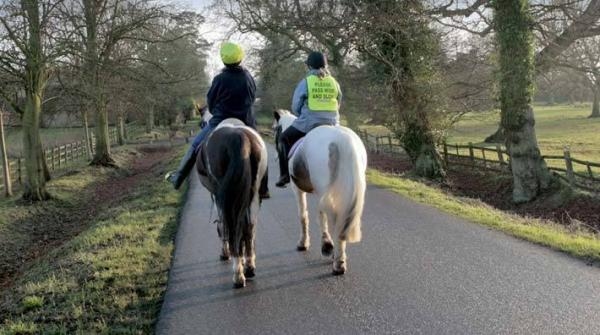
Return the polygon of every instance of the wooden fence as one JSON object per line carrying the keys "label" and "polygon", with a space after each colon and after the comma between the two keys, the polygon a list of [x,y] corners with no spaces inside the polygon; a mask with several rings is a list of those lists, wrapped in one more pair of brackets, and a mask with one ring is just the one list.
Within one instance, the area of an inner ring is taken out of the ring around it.
{"label": "wooden fence", "polygon": [[[464,145],[443,143],[439,148],[443,156],[444,161],[447,166],[455,165],[476,167],[501,172],[510,172],[510,156],[505,147],[498,144],[492,147],[478,146],[471,143]],[[594,192],[600,192],[600,163],[581,160],[572,157],[569,148],[565,148],[562,155],[545,155],[541,157],[547,161],[561,160],[565,168],[557,167],[558,163],[549,165],[549,169],[554,172],[560,178],[566,181],[575,187]],[[405,153],[398,141],[391,135],[373,135],[363,130],[358,130],[357,133],[369,151],[379,153],[396,155]]]}
{"label": "wooden fence", "polygon": [[[44,153],[48,168],[52,172],[66,169],[88,161],[88,155],[85,140],[75,142],[56,146],[44,149]],[[22,157],[15,159],[9,160],[9,168],[13,189],[17,186],[21,186],[23,182],[25,165]],[[135,123],[130,123],[125,126],[124,138],[132,138],[144,132],[145,128]],[[109,142],[112,147],[118,145],[118,133],[116,128],[109,128]],[[94,135],[91,134],[92,150],[91,154],[94,154],[96,141]],[[5,186],[3,175],[0,173],[0,190],[4,190]]]}

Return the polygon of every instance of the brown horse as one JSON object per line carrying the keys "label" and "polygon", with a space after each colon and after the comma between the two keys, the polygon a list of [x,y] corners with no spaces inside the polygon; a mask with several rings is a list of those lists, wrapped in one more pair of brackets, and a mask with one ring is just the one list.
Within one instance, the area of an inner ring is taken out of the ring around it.
{"label": "brown horse", "polygon": [[236,119],[226,119],[211,133],[201,146],[196,165],[202,184],[206,187],[215,199],[219,215],[218,233],[223,242],[221,260],[228,260],[231,254],[234,258],[233,271],[233,281],[236,288],[244,287],[246,277],[250,278],[255,275],[255,230],[260,202],[258,191],[267,167],[267,152],[265,144],[257,132]]}

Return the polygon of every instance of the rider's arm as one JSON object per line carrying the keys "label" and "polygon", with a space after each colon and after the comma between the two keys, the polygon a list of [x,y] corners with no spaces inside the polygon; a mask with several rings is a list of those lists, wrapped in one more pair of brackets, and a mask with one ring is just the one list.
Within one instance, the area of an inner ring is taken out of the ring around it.
{"label": "rider's arm", "polygon": [[292,113],[296,115],[296,116],[300,116],[302,108],[307,98],[307,85],[306,80],[303,79],[297,86],[294,92],[292,102]]}
{"label": "rider's arm", "polygon": [[215,77],[212,82],[211,86],[207,94],[207,105],[208,109],[212,111],[214,108],[218,95],[219,87],[220,80],[219,82],[218,77]]}

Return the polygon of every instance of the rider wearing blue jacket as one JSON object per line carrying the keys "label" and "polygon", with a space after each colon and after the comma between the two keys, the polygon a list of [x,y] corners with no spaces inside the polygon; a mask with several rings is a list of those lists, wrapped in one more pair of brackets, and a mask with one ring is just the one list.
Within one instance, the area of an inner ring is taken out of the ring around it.
{"label": "rider wearing blue jacket", "polygon": [[336,80],[332,77],[327,69],[327,62],[325,56],[320,52],[313,51],[308,56],[306,63],[309,69],[308,74],[298,84],[294,92],[292,103],[292,112],[299,117],[280,135],[278,142],[278,150],[280,170],[280,178],[276,185],[278,187],[284,187],[290,182],[290,178],[288,168],[288,154],[294,144],[311,130],[322,125],[330,125],[334,126],[339,125],[339,109],[342,97],[342,93],[339,85]]}
{"label": "rider wearing blue jacket", "polygon": [[[244,51],[238,44],[227,42],[221,46],[220,54],[225,67],[213,80],[207,95],[207,106],[213,116],[208,123],[197,135],[182,160],[177,170],[167,174],[166,179],[173,184],[174,188],[178,189],[191,171],[195,163],[198,149],[203,140],[217,127],[220,122],[228,118],[237,118],[251,128],[256,129],[256,121],[252,109],[256,96],[256,84],[251,74],[244,68],[240,64],[244,56]],[[261,187],[261,198],[268,198],[268,193],[265,181]]]}

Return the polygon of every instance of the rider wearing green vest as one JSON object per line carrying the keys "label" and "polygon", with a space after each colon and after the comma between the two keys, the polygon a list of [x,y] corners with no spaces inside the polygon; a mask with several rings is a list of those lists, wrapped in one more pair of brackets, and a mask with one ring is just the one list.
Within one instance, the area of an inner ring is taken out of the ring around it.
{"label": "rider wearing green vest", "polygon": [[341,102],[342,96],[341,90],[337,81],[332,77],[327,69],[327,64],[325,56],[319,52],[311,52],[308,57],[306,63],[309,68],[307,76],[299,82],[294,92],[292,103],[292,113],[298,116],[291,126],[284,131],[279,137],[278,144],[278,148],[280,171],[280,178],[276,185],[278,187],[284,187],[290,182],[290,178],[288,168],[288,154],[294,143],[295,143],[307,133],[314,128],[321,125],[339,125],[339,107]]}

